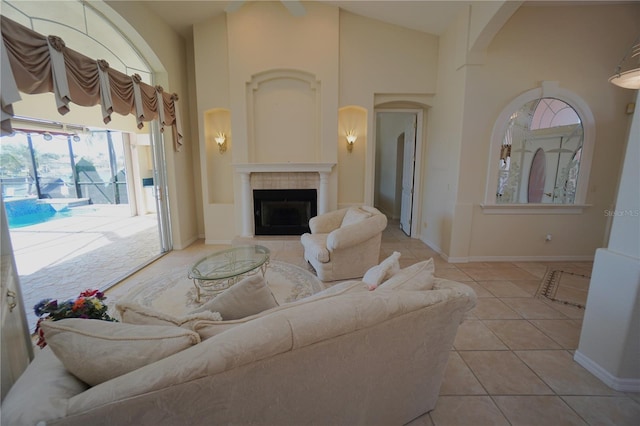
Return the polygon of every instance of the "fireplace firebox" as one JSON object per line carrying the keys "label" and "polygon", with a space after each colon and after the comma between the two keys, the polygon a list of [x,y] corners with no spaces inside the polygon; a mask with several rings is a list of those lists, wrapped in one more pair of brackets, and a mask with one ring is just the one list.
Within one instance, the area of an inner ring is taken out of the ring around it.
{"label": "fireplace firebox", "polygon": [[317,215],[317,189],[279,189],[275,190],[261,189],[253,191],[255,235],[301,235],[306,232],[310,232],[309,227],[309,219]]}

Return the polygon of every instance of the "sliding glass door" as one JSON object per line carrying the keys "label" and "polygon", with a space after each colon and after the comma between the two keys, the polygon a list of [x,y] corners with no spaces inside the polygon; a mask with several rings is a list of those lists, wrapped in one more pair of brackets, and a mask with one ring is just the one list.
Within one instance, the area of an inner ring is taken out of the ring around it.
{"label": "sliding glass door", "polygon": [[95,288],[104,291],[171,249],[171,237],[166,190],[164,151],[161,137],[157,143],[149,134],[134,134],[96,129],[73,132],[53,129],[55,125],[39,122],[38,128],[22,129],[17,125],[13,135],[0,138],[0,181],[14,254],[30,327],[34,328],[36,320],[32,307],[43,298],[65,300],[74,297],[87,288]]}

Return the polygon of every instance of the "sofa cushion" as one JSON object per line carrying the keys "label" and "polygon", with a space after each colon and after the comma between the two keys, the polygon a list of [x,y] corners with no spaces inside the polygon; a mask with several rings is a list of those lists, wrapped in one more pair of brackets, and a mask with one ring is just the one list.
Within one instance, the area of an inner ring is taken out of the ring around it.
{"label": "sofa cushion", "polygon": [[67,413],[67,407],[69,399],[84,392],[89,386],[70,373],[50,349],[46,347],[37,351],[33,360],[11,388],[2,403],[0,425],[34,425],[43,424],[50,419],[64,417]]}
{"label": "sofa cushion", "polygon": [[360,281],[351,280],[339,283],[313,295],[307,297],[293,302],[284,304],[262,312],[238,320],[220,321],[212,321],[208,320],[198,321],[194,324],[193,330],[199,334],[202,340],[208,339],[225,331],[237,326],[273,313],[283,311],[301,305],[305,305],[320,300],[337,296],[348,293],[367,292],[367,287]]}
{"label": "sofa cushion", "polygon": [[434,273],[435,271],[433,259],[431,259],[414,264],[399,271],[390,278],[378,286],[378,288],[391,289],[396,289],[420,291],[432,289],[434,284]]}
{"label": "sofa cushion", "polygon": [[194,322],[200,320],[212,320],[216,321],[223,320],[219,312],[206,311],[195,313],[180,317],[176,317],[138,304],[126,302],[119,302],[116,307],[122,322],[130,324],[145,325],[153,325],[176,326],[190,329]]}
{"label": "sofa cushion", "polygon": [[364,275],[362,280],[370,290],[374,290],[378,285],[395,274],[400,271],[399,260],[401,253],[396,251],[379,264],[369,269]]}
{"label": "sofa cushion", "polygon": [[[190,313],[195,314],[206,312],[219,312],[222,318],[217,320],[234,320],[243,318],[279,306],[276,300],[261,274],[255,274],[243,279],[204,304],[199,308]],[[217,319],[209,318],[214,321]]]}
{"label": "sofa cushion", "polygon": [[360,222],[372,216],[372,214],[359,208],[352,207],[347,210],[341,224],[341,227],[347,226],[353,224]]}
{"label": "sofa cushion", "polygon": [[181,327],[149,325],[136,325],[89,319],[70,318],[57,321],[43,321],[41,324],[47,343],[68,371],[87,384],[94,386],[174,354],[200,342],[199,334]]}
{"label": "sofa cushion", "polygon": [[312,234],[306,233],[301,236],[301,243],[304,247],[305,256],[307,259],[311,258],[323,263],[329,262],[330,258],[326,243],[328,234]]}

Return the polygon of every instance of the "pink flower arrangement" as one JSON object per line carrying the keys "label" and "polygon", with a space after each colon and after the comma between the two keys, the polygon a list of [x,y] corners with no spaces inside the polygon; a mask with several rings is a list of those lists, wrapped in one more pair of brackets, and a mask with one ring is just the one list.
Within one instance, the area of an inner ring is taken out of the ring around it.
{"label": "pink flower arrangement", "polygon": [[75,300],[69,300],[59,303],[54,299],[44,299],[34,306],[35,313],[39,318],[36,327],[36,333],[38,337],[37,345],[43,349],[46,345],[45,337],[40,326],[41,322],[50,320],[55,321],[67,318],[75,318],[96,319],[108,321],[118,321],[107,314],[108,309],[107,305],[103,302],[106,298],[103,292],[93,289],[84,290]]}

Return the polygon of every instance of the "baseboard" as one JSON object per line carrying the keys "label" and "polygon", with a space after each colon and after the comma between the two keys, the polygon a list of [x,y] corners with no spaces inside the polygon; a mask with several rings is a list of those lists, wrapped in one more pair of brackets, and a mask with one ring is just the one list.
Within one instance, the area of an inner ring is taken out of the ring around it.
{"label": "baseboard", "polygon": [[594,261],[594,255],[576,256],[565,256],[559,255],[561,256],[468,256],[469,262],[499,262],[497,261],[506,262],[516,262],[539,261],[558,261],[571,262]]}
{"label": "baseboard", "polygon": [[184,244],[175,244],[174,243],[173,248],[177,250],[181,250],[186,248],[190,246],[192,244],[196,242],[199,238],[198,236],[194,236],[186,241]]}
{"label": "baseboard", "polygon": [[595,256],[480,256],[458,257],[450,257],[445,254],[440,253],[443,258],[449,263],[489,262],[574,262],[593,261]]}
{"label": "baseboard", "polygon": [[577,350],[574,355],[574,360],[588,371],[595,376],[612,389],[622,392],[640,392],[640,379],[633,379],[621,378],[614,376],[599,365],[587,357]]}
{"label": "baseboard", "polygon": [[205,242],[203,242],[207,245],[230,245],[232,244],[232,240],[219,240],[205,239]]}

